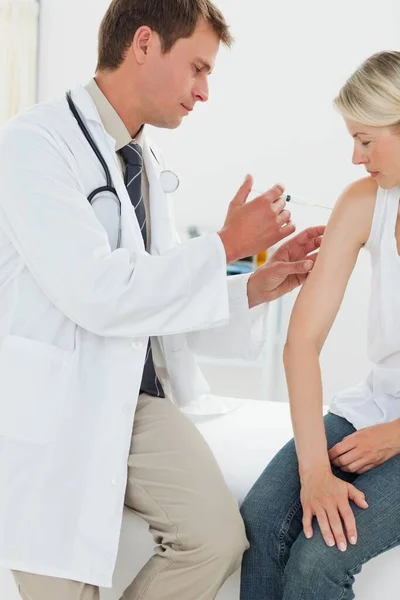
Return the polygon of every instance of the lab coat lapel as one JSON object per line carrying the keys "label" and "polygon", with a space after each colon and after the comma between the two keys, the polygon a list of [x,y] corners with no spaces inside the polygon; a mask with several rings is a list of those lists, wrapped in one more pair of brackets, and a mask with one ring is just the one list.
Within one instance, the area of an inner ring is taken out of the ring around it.
{"label": "lab coat lapel", "polygon": [[151,146],[145,137],[143,148],[143,156],[145,168],[149,183],[150,216],[151,226],[151,246],[150,250],[151,254],[162,254],[171,248],[174,244],[174,238],[172,222],[169,207],[169,201],[161,185],[160,176],[163,169],[152,150]]}
{"label": "lab coat lapel", "polygon": [[[138,247],[144,250],[144,245],[142,235],[140,229],[120,168],[115,150],[115,140],[105,130],[95,105],[90,95],[85,88],[78,86],[72,93],[73,100],[79,109],[88,128],[100,150],[109,168],[113,185],[116,191],[121,204],[121,225],[122,231],[121,242],[121,246],[131,251],[137,251]],[[88,151],[92,151],[88,145]]]}

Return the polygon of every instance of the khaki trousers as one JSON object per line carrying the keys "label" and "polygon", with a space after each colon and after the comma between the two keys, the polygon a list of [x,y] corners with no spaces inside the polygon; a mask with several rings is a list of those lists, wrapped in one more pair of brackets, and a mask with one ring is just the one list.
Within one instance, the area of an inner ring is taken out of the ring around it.
{"label": "khaki trousers", "polygon": [[[125,504],[147,522],[157,547],[153,556],[124,593],[121,600],[212,600],[227,577],[239,567],[242,555],[248,545],[243,524],[236,501],[229,491],[210,448],[191,421],[168,400],[141,395],[137,407],[128,464],[128,475]],[[22,600],[99,600],[99,588],[83,583],[13,571]]]}

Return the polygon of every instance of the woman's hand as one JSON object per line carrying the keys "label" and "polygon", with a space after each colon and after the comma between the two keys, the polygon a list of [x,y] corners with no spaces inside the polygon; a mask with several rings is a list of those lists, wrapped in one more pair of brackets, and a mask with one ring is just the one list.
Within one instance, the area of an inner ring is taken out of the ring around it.
{"label": "woman's hand", "polygon": [[347,540],[352,544],[357,543],[357,533],[354,515],[350,505],[350,499],[361,508],[368,508],[364,493],[352,485],[334,476],[328,467],[301,477],[302,488],[301,493],[301,501],[303,509],[303,527],[305,536],[310,539],[313,535],[312,520],[316,517],[323,537],[327,545],[332,547],[336,544],[340,551],[347,550]]}
{"label": "woman's hand", "polygon": [[377,467],[396,455],[400,454],[400,420],[388,423],[381,424],[360,430],[346,437],[329,451],[329,457],[333,465],[346,472],[361,474]]}

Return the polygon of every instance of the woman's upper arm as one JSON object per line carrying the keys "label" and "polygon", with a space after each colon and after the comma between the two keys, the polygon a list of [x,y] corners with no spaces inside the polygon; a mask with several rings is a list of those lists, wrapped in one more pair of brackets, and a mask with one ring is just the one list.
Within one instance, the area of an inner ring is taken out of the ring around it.
{"label": "woman's upper arm", "polygon": [[342,193],[335,207],[326,229],[317,261],[306,281],[297,299],[290,321],[287,344],[289,345],[298,338],[299,343],[308,339],[316,343],[320,351],[323,345],[339,309],[350,277],[356,262],[360,248],[367,242],[370,233],[375,204],[377,187],[375,181],[371,179],[363,179],[352,184]]}

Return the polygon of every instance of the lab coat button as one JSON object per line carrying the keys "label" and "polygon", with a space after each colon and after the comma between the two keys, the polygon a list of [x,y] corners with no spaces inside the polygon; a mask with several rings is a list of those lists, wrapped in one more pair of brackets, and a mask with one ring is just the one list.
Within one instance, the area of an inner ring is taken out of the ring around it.
{"label": "lab coat button", "polygon": [[135,350],[139,350],[143,347],[143,343],[141,342],[133,342],[132,344],[132,348]]}

